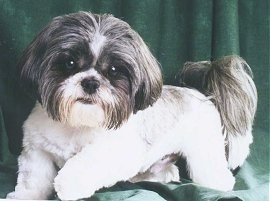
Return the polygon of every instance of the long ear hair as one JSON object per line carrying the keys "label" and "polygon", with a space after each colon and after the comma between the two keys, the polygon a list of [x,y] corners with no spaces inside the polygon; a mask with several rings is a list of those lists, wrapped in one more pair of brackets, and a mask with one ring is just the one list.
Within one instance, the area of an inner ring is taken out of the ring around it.
{"label": "long ear hair", "polygon": [[40,102],[40,96],[38,92],[39,89],[38,82],[41,77],[42,74],[45,69],[42,69],[42,64],[44,61],[44,55],[47,48],[46,46],[48,38],[48,27],[45,27],[34,39],[30,44],[24,51],[21,57],[17,66],[18,72],[20,76],[20,81],[21,85],[26,92],[32,97],[39,100]]}
{"label": "long ear hair", "polygon": [[251,69],[247,63],[239,56],[227,56],[212,62],[192,62],[186,63],[181,74],[181,85],[196,88],[206,95],[211,96],[213,102],[219,111],[224,128],[229,135],[244,135],[251,130],[257,106],[257,92],[253,79],[253,74]]}
{"label": "long ear hair", "polygon": [[163,81],[161,71],[159,64],[146,45],[140,37],[139,37],[137,41],[138,42],[137,47],[138,62],[141,66],[140,65],[141,75],[141,80],[140,85],[135,95],[135,102],[134,113],[135,113],[140,110],[142,110],[155,103],[160,96],[162,91]]}

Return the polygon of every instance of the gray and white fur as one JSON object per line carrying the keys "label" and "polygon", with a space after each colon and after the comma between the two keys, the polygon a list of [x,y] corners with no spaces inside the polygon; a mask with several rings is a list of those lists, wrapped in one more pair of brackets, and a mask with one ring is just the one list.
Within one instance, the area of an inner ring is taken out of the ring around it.
{"label": "gray and white fur", "polygon": [[[208,61],[196,62],[186,62],[180,74],[180,85],[182,86],[195,88],[207,96],[211,97],[211,101],[215,104],[220,114],[223,127],[224,136],[226,136],[226,143],[227,156],[229,161],[229,165],[232,170],[238,167],[231,159],[237,156],[241,150],[238,150],[240,146],[246,153],[246,157],[249,153],[249,144],[252,143],[252,127],[257,107],[257,90],[254,81],[252,80],[253,76],[251,68],[243,58],[235,55],[226,56],[212,62]],[[239,138],[245,138],[249,143],[247,143],[245,149],[237,143],[233,143]]]}
{"label": "gray and white fur", "polygon": [[[60,200],[73,200],[90,197],[99,189],[111,186],[120,181],[151,181],[162,182],[179,181],[178,169],[174,163],[178,156],[186,157],[188,170],[192,180],[199,185],[225,191],[232,190],[235,182],[231,169],[242,165],[249,152],[249,146],[252,141],[251,129],[257,102],[256,90],[251,77],[251,70],[240,57],[225,58],[212,63],[200,63],[186,64],[182,79],[197,77],[203,82],[197,87],[203,89],[202,93],[195,89],[164,85],[159,65],[140,36],[125,22],[110,15],[99,15],[88,12],[79,12],[54,18],[37,36],[25,50],[19,64],[22,85],[31,96],[38,101],[23,126],[24,135],[22,152],[18,159],[18,179],[14,192],[9,193],[6,197],[17,199],[46,199],[55,191]],[[203,78],[196,75],[197,70],[203,72]],[[213,66],[204,70],[205,66]],[[228,152],[226,157],[226,147],[228,147]]]}

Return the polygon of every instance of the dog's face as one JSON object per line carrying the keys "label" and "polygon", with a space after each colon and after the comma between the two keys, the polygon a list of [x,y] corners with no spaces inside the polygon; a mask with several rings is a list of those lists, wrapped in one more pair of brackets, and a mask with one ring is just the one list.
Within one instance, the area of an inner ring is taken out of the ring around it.
{"label": "dog's face", "polygon": [[21,72],[22,83],[34,97],[38,99],[47,112],[49,116],[55,120],[75,126],[102,126],[109,129],[119,127],[122,123],[128,119],[131,114],[144,109],[155,102],[160,95],[162,88],[162,76],[157,62],[139,35],[126,23],[109,15],[96,15],[85,12],[80,12],[54,18],[37,36],[25,51],[19,65]]}

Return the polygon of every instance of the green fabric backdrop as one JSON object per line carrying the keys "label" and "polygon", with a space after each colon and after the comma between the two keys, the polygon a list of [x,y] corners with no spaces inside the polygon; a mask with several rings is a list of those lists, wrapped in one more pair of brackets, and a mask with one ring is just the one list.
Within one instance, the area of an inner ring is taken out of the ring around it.
{"label": "green fabric backdrop", "polygon": [[91,200],[173,200],[248,200],[265,201],[269,200],[269,69],[270,65],[269,50],[269,0],[146,0],[0,0],[0,198],[4,198],[6,193],[14,189],[16,178],[16,156],[20,151],[22,134],[21,126],[33,105],[33,101],[28,99],[18,87],[18,80],[16,76],[16,63],[22,51],[44,25],[48,23],[52,17],[67,13],[85,10],[97,13],[111,13],[129,23],[143,38],[162,65],[165,83],[170,84],[176,83],[175,76],[185,61],[207,60],[231,54],[238,54],[247,60],[254,72],[259,98],[258,110],[254,130],[254,142],[252,146],[251,155],[238,174],[235,191],[224,193],[204,188],[185,180],[181,183],[175,183],[166,185],[144,182],[136,184],[120,183],[111,188],[100,191]]}

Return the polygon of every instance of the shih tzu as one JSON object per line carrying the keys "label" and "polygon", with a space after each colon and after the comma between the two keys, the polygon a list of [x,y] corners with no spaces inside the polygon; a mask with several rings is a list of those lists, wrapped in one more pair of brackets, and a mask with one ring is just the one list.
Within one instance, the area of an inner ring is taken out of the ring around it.
{"label": "shih tzu", "polygon": [[249,146],[252,142],[252,128],[257,102],[257,94],[251,70],[245,61],[239,57],[233,56],[210,62],[186,63],[181,76],[182,87],[163,86],[162,77],[159,65],[139,35],[126,23],[110,15],[98,15],[87,12],[80,12],[54,18],[38,35],[25,51],[19,63],[22,84],[37,101],[35,106],[24,125],[23,150],[18,160],[19,171],[15,191],[8,194],[7,198],[26,199],[46,199],[55,191],[61,200],[74,200],[92,196],[99,189],[112,186],[119,181],[153,181],[162,182],[179,181],[178,169],[174,163],[176,156],[186,157],[189,174],[192,180],[199,185],[224,191],[232,190],[235,182],[231,169],[241,166],[249,153]]}

